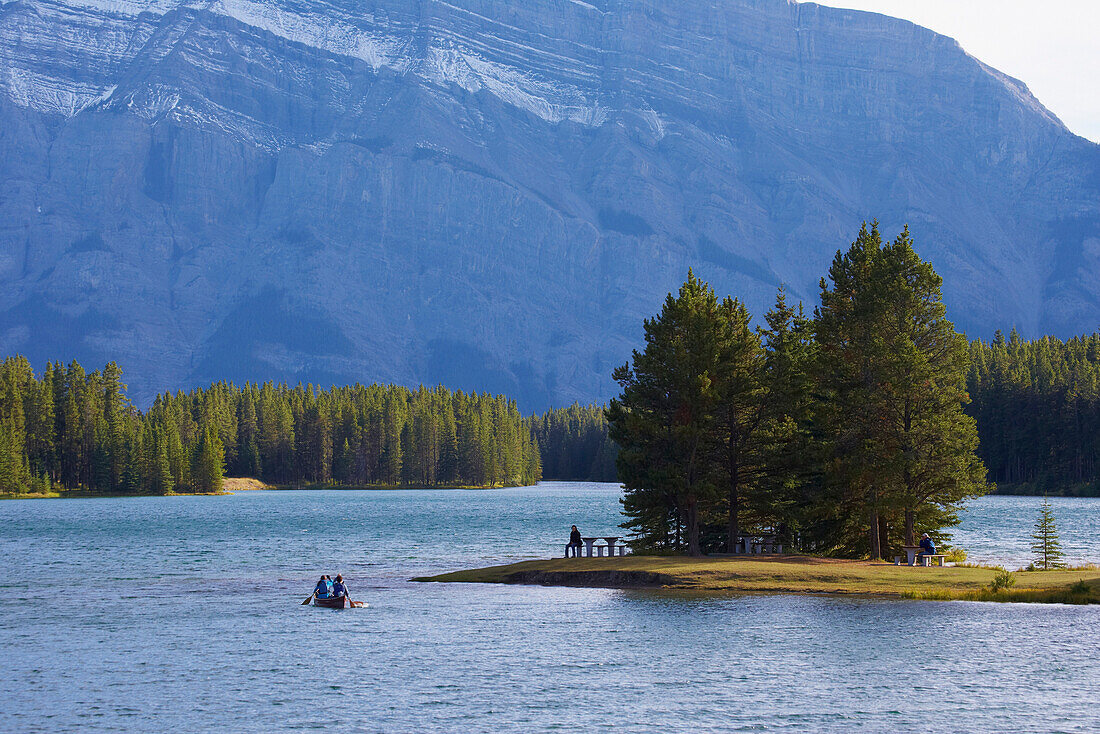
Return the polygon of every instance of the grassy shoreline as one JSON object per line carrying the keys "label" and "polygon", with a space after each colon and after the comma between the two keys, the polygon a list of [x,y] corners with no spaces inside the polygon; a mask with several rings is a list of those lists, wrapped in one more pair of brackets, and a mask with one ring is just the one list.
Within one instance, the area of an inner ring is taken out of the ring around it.
{"label": "grassy shoreline", "polygon": [[486,490],[502,488],[498,486],[447,485],[430,487],[395,485],[327,485],[321,484],[299,485],[271,485],[252,478],[225,478],[222,491],[205,493],[171,493],[164,495],[142,495],[94,491],[85,489],[60,489],[45,493],[0,493],[0,500],[37,499],[117,498],[122,497],[207,496],[227,496],[242,491],[340,490],[364,490],[377,491],[445,489]]}
{"label": "grassy shoreline", "polygon": [[629,556],[612,558],[537,560],[417,578],[415,581],[530,584],[616,588],[656,588],[756,594],[765,593],[856,596],[934,600],[952,600],[1087,604],[1100,603],[1100,568],[1064,569],[1050,571],[1016,572],[1017,586],[1000,592],[988,591],[998,569],[979,567],[916,568],[876,562],[820,558],[803,556],[699,558],[655,556]]}
{"label": "grassy shoreline", "polygon": [[0,500],[24,500],[31,499],[35,500],[50,499],[93,499],[116,498],[148,498],[171,497],[210,496],[227,496],[234,493],[229,491],[198,493],[170,493],[162,495],[132,494],[104,492],[94,492],[90,490],[59,490],[46,493],[34,493],[16,494],[8,493],[0,494]]}

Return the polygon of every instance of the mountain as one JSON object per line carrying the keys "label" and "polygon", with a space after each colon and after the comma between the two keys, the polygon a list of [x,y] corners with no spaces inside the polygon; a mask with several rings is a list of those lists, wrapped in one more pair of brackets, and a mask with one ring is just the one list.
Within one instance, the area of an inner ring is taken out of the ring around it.
{"label": "mountain", "polygon": [[759,314],[781,282],[812,306],[818,279],[865,218],[877,217],[890,235],[909,222],[920,251],[943,274],[950,316],[974,337],[1015,326],[1025,335],[1091,332],[1100,322],[1100,148],[1072,134],[1018,82],[968,56],[955,41],[896,18],[778,0],[128,0],[0,1],[0,349],[44,359],[118,360],[139,403],[161,390],[221,379],[424,382],[507,392],[526,410],[611,395],[610,371],[641,341],[641,323],[693,267],[721,293],[740,295]]}

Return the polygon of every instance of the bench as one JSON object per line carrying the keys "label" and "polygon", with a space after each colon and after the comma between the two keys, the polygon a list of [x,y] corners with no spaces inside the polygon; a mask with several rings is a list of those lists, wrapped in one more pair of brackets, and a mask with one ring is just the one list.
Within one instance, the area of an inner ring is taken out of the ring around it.
{"label": "bench", "polygon": [[[906,560],[904,565],[915,566],[919,564],[925,567],[929,567],[936,565],[943,567],[945,564],[945,555],[939,554],[930,554],[918,559],[914,554],[911,561]],[[894,558],[894,565],[903,565],[903,556],[897,555]]]}

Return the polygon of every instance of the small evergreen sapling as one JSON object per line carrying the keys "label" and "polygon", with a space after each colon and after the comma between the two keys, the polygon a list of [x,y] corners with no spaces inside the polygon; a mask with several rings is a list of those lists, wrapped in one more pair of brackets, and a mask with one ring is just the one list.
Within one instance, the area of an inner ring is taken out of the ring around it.
{"label": "small evergreen sapling", "polygon": [[1031,547],[1035,560],[1034,565],[1044,570],[1056,569],[1065,567],[1064,554],[1061,549],[1054,516],[1048,499],[1044,499],[1044,503],[1041,507],[1040,517],[1035,526],[1035,531],[1031,536],[1033,541]]}

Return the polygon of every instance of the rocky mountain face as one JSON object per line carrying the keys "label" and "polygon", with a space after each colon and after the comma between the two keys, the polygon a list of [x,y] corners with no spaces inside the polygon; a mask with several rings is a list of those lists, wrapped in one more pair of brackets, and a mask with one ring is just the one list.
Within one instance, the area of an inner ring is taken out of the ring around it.
{"label": "rocky mountain face", "polygon": [[139,403],[158,391],[220,379],[423,382],[507,392],[526,410],[613,394],[609,373],[641,340],[641,323],[693,267],[721,293],[737,294],[759,314],[781,283],[812,306],[817,280],[864,219],[878,217],[889,235],[909,223],[919,250],[943,274],[950,317],[975,337],[1016,326],[1026,335],[1092,332],[1100,319],[1100,147],[1070,133],[1019,83],[971,58],[951,39],[889,17],[777,0],[18,0],[0,3],[0,348],[43,360],[120,361]]}

